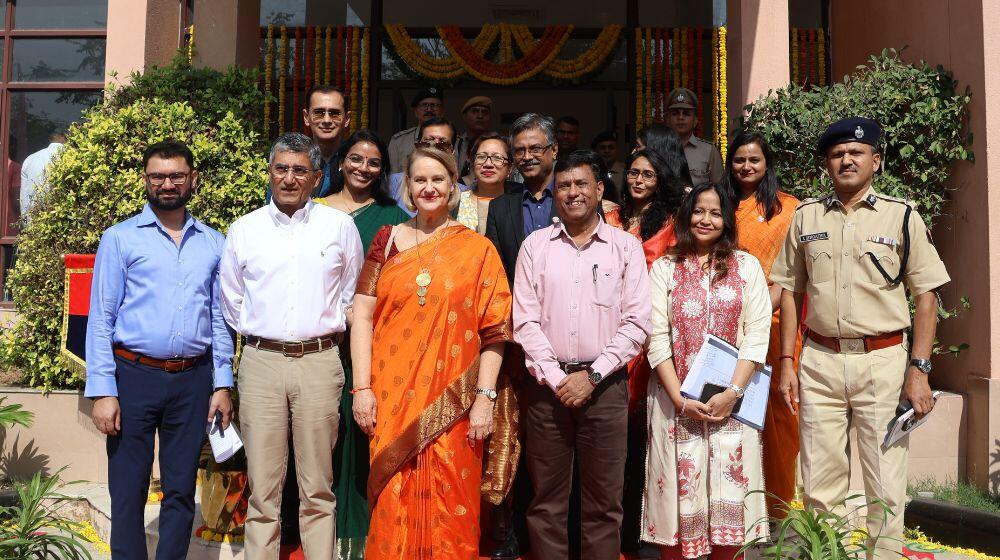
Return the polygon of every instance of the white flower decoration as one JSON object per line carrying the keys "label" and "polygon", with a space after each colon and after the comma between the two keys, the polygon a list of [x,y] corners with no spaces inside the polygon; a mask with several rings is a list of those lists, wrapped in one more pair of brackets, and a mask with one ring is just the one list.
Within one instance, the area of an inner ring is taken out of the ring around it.
{"label": "white flower decoration", "polygon": [[736,292],[734,288],[730,286],[722,286],[717,290],[717,294],[720,300],[727,302],[733,301],[737,296]]}
{"label": "white flower decoration", "polygon": [[686,301],[682,304],[682,311],[683,315],[689,318],[693,318],[698,317],[703,313],[703,309],[700,303],[695,301],[690,300]]}

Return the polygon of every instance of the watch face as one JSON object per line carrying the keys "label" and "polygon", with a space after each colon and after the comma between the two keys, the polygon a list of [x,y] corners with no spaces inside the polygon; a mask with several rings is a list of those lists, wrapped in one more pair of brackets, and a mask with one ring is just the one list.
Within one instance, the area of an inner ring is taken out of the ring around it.
{"label": "watch face", "polygon": [[596,384],[600,382],[602,378],[601,374],[595,371],[591,370],[588,374],[588,378],[592,383]]}

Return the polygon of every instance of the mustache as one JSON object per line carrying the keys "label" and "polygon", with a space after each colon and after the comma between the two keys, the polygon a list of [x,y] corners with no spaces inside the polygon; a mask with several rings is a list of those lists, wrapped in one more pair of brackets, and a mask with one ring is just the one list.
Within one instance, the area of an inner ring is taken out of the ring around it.
{"label": "mustache", "polygon": [[541,163],[540,159],[535,158],[531,158],[533,159],[526,160],[522,160],[519,164],[520,166],[524,166],[537,165]]}

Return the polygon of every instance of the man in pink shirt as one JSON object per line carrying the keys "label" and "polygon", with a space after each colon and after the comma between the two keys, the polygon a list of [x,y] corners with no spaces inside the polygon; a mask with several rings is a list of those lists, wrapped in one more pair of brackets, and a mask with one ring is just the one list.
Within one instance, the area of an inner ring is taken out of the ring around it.
{"label": "man in pink shirt", "polygon": [[642,247],[634,236],[606,224],[598,213],[604,188],[599,157],[593,151],[581,150],[556,163],[553,198],[559,222],[528,235],[520,250],[516,266],[513,316],[516,342],[524,348],[527,370],[539,380],[524,389],[527,463],[535,494],[528,512],[528,528],[534,558],[568,558],[567,520],[574,455],[578,458],[582,495],[582,557],[591,560],[619,559],[623,477],[626,452],[628,389],[624,365],[641,351],[651,329],[650,291]]}

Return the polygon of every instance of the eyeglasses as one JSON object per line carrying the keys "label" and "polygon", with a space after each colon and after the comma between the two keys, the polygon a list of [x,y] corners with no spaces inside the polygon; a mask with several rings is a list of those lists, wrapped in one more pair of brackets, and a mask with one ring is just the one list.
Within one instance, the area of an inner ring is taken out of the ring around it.
{"label": "eyeglasses", "polygon": [[158,173],[150,173],[145,175],[150,184],[157,186],[163,185],[168,178],[173,185],[183,185],[187,180],[190,174],[188,173],[177,172],[177,173],[166,174]]}
{"label": "eyeglasses", "polygon": [[346,160],[356,167],[363,167],[367,162],[367,166],[377,170],[382,168],[382,163],[380,159],[376,158],[366,158],[358,154],[351,154],[346,157]]}
{"label": "eyeglasses", "polygon": [[415,143],[416,146],[422,148],[432,148],[437,149],[443,151],[449,151],[453,148],[453,144],[449,141],[445,140],[425,141],[422,140]]}
{"label": "eyeglasses", "polygon": [[331,120],[336,121],[342,120],[345,114],[339,109],[328,109],[318,108],[312,110],[310,113],[313,120],[321,120],[327,115]]}
{"label": "eyeglasses", "polygon": [[421,110],[434,110],[442,108],[443,104],[440,102],[422,102],[417,105],[417,108]]}
{"label": "eyeglasses", "polygon": [[518,158],[522,157],[526,154],[530,154],[533,157],[538,157],[554,146],[554,142],[544,146],[535,146],[516,148],[513,151],[513,155]]}
{"label": "eyeglasses", "polygon": [[474,162],[479,165],[483,165],[489,161],[496,166],[505,166],[511,161],[504,156],[497,154],[476,153]]}
{"label": "eyeglasses", "polygon": [[300,166],[289,166],[285,164],[275,164],[271,166],[271,172],[274,177],[279,178],[284,178],[290,171],[294,178],[299,180],[307,178],[315,170]]}
{"label": "eyeglasses", "polygon": [[644,180],[656,180],[656,175],[653,171],[645,170],[641,171],[637,169],[629,169],[626,174],[629,179],[636,180],[641,176]]}

